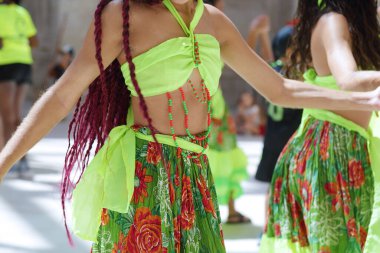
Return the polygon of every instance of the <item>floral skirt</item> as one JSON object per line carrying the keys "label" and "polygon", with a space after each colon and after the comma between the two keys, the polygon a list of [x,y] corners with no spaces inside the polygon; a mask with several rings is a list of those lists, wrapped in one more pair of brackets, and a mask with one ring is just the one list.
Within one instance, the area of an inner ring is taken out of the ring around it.
{"label": "floral skirt", "polygon": [[219,204],[228,204],[229,198],[236,199],[243,194],[243,190],[241,186],[242,181],[249,179],[249,175],[247,171],[248,161],[247,157],[241,149],[237,145],[237,140],[235,123],[226,106],[224,115],[222,119],[213,119],[212,128],[209,145],[210,146],[209,157],[218,197]]}
{"label": "floral skirt", "polygon": [[355,131],[351,131],[343,126],[308,116],[296,136],[291,139],[280,156],[276,166],[272,182],[267,225],[260,252],[266,253],[279,252],[344,253],[358,253],[363,251],[371,218],[374,190],[374,180],[367,147],[367,139]]}
{"label": "floral skirt", "polygon": [[[216,192],[207,157],[204,155],[199,158],[188,158],[177,152],[177,148],[163,144],[157,144],[136,138],[136,161],[134,193],[128,213],[118,213],[107,209],[103,209],[102,222],[98,236],[98,243],[93,245],[92,253],[115,253],[166,252],[170,253],[185,252],[193,253],[202,252],[225,252],[224,244]],[[146,134],[150,134],[146,128],[141,128],[136,131]],[[159,145],[161,148],[164,159],[161,158]],[[182,151],[187,155],[190,151]],[[188,137],[182,138],[190,141]],[[205,143],[196,143],[201,145]]]}

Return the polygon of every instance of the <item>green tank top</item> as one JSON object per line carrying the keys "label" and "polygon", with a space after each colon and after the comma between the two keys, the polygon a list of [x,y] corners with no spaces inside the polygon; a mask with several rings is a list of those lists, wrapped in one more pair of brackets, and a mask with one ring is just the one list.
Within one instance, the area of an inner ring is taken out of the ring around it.
{"label": "green tank top", "polygon": [[[176,19],[186,35],[186,37],[181,37],[173,38],[161,43],[144,53],[137,56],[133,59],[136,69],[136,75],[143,95],[147,97],[164,94],[178,89],[186,83],[194,69],[198,69],[211,95],[214,95],[218,88],[221,71],[222,62],[221,60],[219,43],[215,37],[209,34],[195,34],[194,31],[198,24],[204,12],[204,5],[202,0],[198,0],[193,20],[188,28],[180,15],[173,5],[170,0],[164,0],[163,3]],[[138,96],[131,81],[129,68],[127,63],[120,66],[127,86],[133,96]],[[195,50],[199,50],[201,64],[197,64]]]}

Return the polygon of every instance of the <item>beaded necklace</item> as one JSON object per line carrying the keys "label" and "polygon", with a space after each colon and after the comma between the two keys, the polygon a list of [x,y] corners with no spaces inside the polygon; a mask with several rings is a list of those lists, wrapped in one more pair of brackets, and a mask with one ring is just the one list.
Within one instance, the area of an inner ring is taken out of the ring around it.
{"label": "beaded necklace", "polygon": [[[184,125],[186,133],[190,139],[200,142],[201,141],[206,141],[202,151],[195,155],[189,155],[186,157],[193,158],[198,158],[205,153],[208,147],[208,143],[209,137],[211,130],[211,120],[212,116],[211,107],[211,98],[210,93],[203,79],[201,80],[200,89],[202,95],[200,95],[190,79],[185,83],[190,85],[193,93],[197,101],[203,104],[207,104],[207,129],[204,135],[200,136],[196,136],[192,134],[189,129],[189,112],[184,91],[182,87],[179,90],[181,97],[181,101],[185,116],[184,119]],[[202,15],[204,8],[203,1],[201,0],[198,1],[195,14],[193,19],[190,24],[189,29],[173,5],[169,0],[163,0],[164,4],[175,17],[184,31],[191,39],[193,46],[193,57],[194,69],[198,69],[199,65],[202,63],[200,55],[200,51],[199,44],[195,35],[194,30],[200,19]],[[173,101],[171,93],[167,91],[168,109],[168,114],[170,130],[173,140],[177,149],[179,153],[184,154],[178,144],[177,140],[177,136],[175,132],[173,118]]]}

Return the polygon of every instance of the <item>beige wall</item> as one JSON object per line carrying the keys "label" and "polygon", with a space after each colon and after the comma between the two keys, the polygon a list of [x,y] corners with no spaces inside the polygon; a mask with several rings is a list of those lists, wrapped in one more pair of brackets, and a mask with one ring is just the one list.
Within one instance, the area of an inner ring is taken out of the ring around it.
{"label": "beige wall", "polygon": [[[297,2],[296,0],[225,0],[226,4],[226,13],[237,26],[241,33],[246,37],[251,22],[253,18],[261,14],[266,14],[270,16],[272,25],[272,35],[288,21],[294,16],[296,8]],[[244,81],[228,68],[225,68],[221,82],[224,94],[229,94],[226,97],[228,104],[233,108],[236,103],[241,92],[245,90],[252,90]]]}
{"label": "beige wall", "polygon": [[[83,1],[77,0],[24,0],[24,5],[30,10],[38,28],[41,45],[34,53],[36,61],[35,68],[35,90],[38,90],[46,74],[48,64],[52,61],[57,41],[57,36],[60,27],[66,26],[64,30],[62,44],[71,44],[78,50],[80,48],[89,24],[92,19],[94,10],[98,0],[87,0]],[[296,0],[225,0],[226,6],[226,13],[237,26],[245,37],[252,19],[259,14],[267,14],[271,16],[272,22],[272,31],[275,31],[291,18],[294,12]],[[243,81],[234,74],[230,70],[226,69],[222,79],[222,85],[225,92],[229,94],[228,101],[230,105],[234,103],[241,91],[249,88]],[[67,24],[65,25],[65,16],[67,20]]]}
{"label": "beige wall", "polygon": [[88,27],[90,23],[93,18],[94,11],[99,0],[87,0],[83,1],[77,0],[61,0],[60,3],[60,23],[63,24],[66,17],[67,21],[67,26],[65,30],[63,40],[63,44],[70,44],[74,46],[78,50],[82,46],[82,42],[85,35]]}

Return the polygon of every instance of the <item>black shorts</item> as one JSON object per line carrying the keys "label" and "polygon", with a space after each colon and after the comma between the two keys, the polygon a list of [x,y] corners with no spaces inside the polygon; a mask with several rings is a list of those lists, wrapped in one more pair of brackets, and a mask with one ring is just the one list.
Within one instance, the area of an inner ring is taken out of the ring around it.
{"label": "black shorts", "polygon": [[0,65],[0,82],[5,81],[14,81],[18,85],[31,84],[32,78],[32,72],[31,65],[27,64],[23,64],[18,63],[14,64]]}

